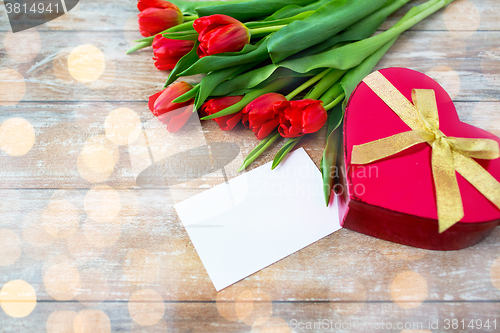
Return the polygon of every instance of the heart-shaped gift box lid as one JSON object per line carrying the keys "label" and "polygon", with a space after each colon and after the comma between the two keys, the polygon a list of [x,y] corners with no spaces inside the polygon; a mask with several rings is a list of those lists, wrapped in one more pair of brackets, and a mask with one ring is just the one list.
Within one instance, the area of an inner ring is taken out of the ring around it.
{"label": "heart-shaped gift box lid", "polygon": [[[436,191],[434,186],[431,162],[432,148],[424,142],[387,158],[364,165],[351,165],[351,159],[353,146],[363,144],[411,130],[393,110],[365,83],[361,82],[351,96],[347,106],[344,121],[344,166],[346,170],[348,195],[350,199],[397,212],[430,219],[437,219]],[[453,103],[446,91],[434,80],[422,73],[403,68],[389,68],[378,71],[411,102],[413,89],[434,89],[439,116],[439,128],[446,136],[468,138],[487,138],[500,142],[499,138],[488,132],[460,121]],[[486,222],[500,219],[500,210],[458,173],[456,174],[464,209],[464,216],[460,222],[465,223],[473,223]],[[500,159],[488,160],[475,159],[479,164],[498,181],[500,180]]]}

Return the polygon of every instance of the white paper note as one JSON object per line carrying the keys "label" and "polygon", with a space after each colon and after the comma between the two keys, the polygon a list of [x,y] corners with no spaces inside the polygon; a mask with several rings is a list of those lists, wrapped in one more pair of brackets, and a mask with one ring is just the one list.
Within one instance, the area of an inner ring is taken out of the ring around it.
{"label": "white paper note", "polygon": [[321,174],[306,152],[302,148],[295,151],[275,170],[271,170],[271,162],[175,205],[178,214],[217,291],[222,289],[254,273],[303,248],[341,228],[339,222],[337,202],[327,208],[324,201]]}

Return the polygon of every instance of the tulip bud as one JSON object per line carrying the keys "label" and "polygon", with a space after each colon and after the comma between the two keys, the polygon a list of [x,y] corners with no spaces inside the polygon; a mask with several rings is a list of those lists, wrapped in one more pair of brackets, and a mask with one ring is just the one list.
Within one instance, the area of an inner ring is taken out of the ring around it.
{"label": "tulip bud", "polygon": [[169,2],[161,0],[139,0],[137,7],[142,12],[138,14],[139,19],[138,21],[141,34],[145,37],[152,36],[160,32],[182,23],[183,21],[183,15],[179,8],[173,4]]}
{"label": "tulip bud", "polygon": [[316,132],[323,127],[327,119],[327,113],[323,106],[321,101],[310,99],[306,99],[302,100],[286,101],[276,103],[274,106],[276,113],[279,114],[279,125],[278,130],[282,137],[289,138],[293,138]]}
{"label": "tulip bud", "polygon": [[244,126],[251,129],[254,132],[257,139],[261,140],[268,136],[279,124],[279,117],[274,108],[275,103],[288,100],[282,95],[277,93],[268,93],[257,98],[248,104],[243,110],[243,117],[242,121]]}
{"label": "tulip bud", "polygon": [[152,113],[163,123],[167,125],[167,130],[172,133],[180,129],[189,119],[193,113],[193,99],[182,103],[172,103],[173,100],[187,92],[193,88],[191,85],[185,82],[179,82],[169,86],[165,89],[151,96],[150,96],[148,105]]}
{"label": "tulip bud", "polygon": [[[222,97],[209,100],[204,103],[201,108],[200,112],[202,116],[206,116],[214,114],[240,101],[244,96],[229,96],[227,97]],[[243,112],[241,110],[240,112],[212,119],[217,122],[222,131],[228,131],[232,129],[239,123],[243,116]]]}
{"label": "tulip bud", "polygon": [[193,24],[194,29],[199,33],[199,39],[200,44],[197,51],[199,58],[216,54],[228,52],[237,52],[243,49],[244,46],[250,42],[250,33],[246,26],[239,21],[229,16],[218,14],[202,17],[195,20]]}
{"label": "tulip bud", "polygon": [[194,45],[194,41],[184,40],[177,40],[169,39],[164,37],[160,34],[155,36],[152,45],[154,53],[153,61],[155,59],[155,65],[157,69],[162,70],[172,70],[180,59],[185,55],[190,52]]}

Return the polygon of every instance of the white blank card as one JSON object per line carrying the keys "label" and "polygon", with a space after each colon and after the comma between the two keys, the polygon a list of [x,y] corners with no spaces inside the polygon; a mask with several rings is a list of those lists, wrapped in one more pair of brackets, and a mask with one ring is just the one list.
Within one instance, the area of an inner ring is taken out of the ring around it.
{"label": "white blank card", "polygon": [[271,170],[271,162],[175,205],[178,214],[217,291],[222,289],[254,273],[307,246],[341,228],[340,227],[336,201],[326,208],[323,195],[321,174],[306,152],[302,148],[294,151],[275,170]]}

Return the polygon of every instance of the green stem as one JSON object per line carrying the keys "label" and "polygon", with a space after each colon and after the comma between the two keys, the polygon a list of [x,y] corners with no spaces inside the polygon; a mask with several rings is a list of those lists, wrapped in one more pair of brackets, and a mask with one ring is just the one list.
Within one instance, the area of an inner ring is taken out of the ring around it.
{"label": "green stem", "polygon": [[320,80],[332,70],[333,69],[328,69],[308,80],[286,96],[287,99],[290,100],[292,99],[301,92]]}
{"label": "green stem", "polygon": [[271,82],[266,86],[264,87],[246,94],[241,101],[233,105],[214,114],[201,118],[201,120],[207,120],[216,118],[239,112],[248,104],[256,98],[268,93],[277,91],[286,87],[294,79],[289,77],[284,77],[275,80]]}
{"label": "green stem", "polygon": [[184,17],[183,15],[184,22],[188,22],[193,21],[199,18],[197,15],[185,15]]}
{"label": "green stem", "polygon": [[344,99],[345,95],[343,92],[340,96],[339,96],[333,101],[329,104],[324,107],[326,111],[328,111],[337,105]]}
{"label": "green stem", "polygon": [[316,100],[320,98],[323,94],[339,81],[339,79],[343,76],[346,71],[336,70],[331,71],[316,84],[314,88],[312,88],[306,96],[306,98],[314,99]]}
{"label": "green stem", "polygon": [[126,54],[129,54],[136,51],[146,47],[151,46],[154,39],[156,35],[161,34],[183,31],[186,32],[186,28],[188,30],[194,31],[193,28],[193,22],[189,21],[170,28],[158,33],[153,36],[148,37],[136,40],[133,42],[139,43],[128,50]]}
{"label": "green stem", "polygon": [[140,42],[135,45],[126,52],[126,54],[130,54],[138,50],[145,48],[149,46],[151,46],[152,42]]}
{"label": "green stem", "polygon": [[247,168],[252,162],[256,159],[273,143],[281,136],[277,130],[270,134],[259,143],[248,155],[243,162],[243,163],[237,172],[240,172]]}
{"label": "green stem", "polygon": [[332,86],[325,92],[323,93],[319,99],[323,102],[323,105],[327,105],[329,104],[337,98],[340,94],[344,93],[344,89],[342,86],[341,82],[337,82]]}
{"label": "green stem", "polygon": [[278,26],[265,27],[259,28],[249,29],[249,31],[252,37],[257,37],[255,36],[261,37],[277,31],[286,26],[287,25],[276,25]]}
{"label": "green stem", "polygon": [[271,169],[274,170],[283,160],[295,146],[304,136],[299,137],[290,139],[283,145],[275,156],[273,160],[272,167]]}
{"label": "green stem", "polygon": [[150,41],[152,42],[155,36],[159,34],[163,34],[173,32],[182,32],[180,31],[187,32],[188,30],[193,31],[194,31],[193,26],[193,22],[185,22],[183,23],[165,30],[158,33],[153,36],[143,38],[141,39],[133,41],[136,42],[141,42]]}

